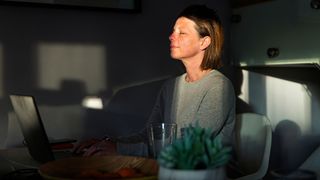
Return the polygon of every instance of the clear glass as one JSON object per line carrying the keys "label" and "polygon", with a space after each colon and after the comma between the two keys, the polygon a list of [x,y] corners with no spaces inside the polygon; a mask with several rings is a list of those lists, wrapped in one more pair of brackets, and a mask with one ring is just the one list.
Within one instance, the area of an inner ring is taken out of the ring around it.
{"label": "clear glass", "polygon": [[173,143],[177,136],[177,124],[175,123],[153,123],[148,126],[148,147],[149,157],[156,159],[163,148]]}

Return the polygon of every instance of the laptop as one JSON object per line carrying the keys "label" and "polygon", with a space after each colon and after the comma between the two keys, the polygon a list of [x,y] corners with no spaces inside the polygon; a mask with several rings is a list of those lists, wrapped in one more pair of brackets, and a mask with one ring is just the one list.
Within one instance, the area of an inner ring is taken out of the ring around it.
{"label": "laptop", "polygon": [[[73,155],[71,151],[59,151],[55,152],[52,148],[52,144],[49,140],[42,121],[38,110],[36,102],[34,97],[29,95],[10,95],[10,99],[14,110],[17,116],[18,122],[21,128],[25,143],[30,154],[33,159],[41,163],[45,163],[53,160],[67,157],[71,157]],[[66,140],[62,143],[70,143],[76,140]]]}

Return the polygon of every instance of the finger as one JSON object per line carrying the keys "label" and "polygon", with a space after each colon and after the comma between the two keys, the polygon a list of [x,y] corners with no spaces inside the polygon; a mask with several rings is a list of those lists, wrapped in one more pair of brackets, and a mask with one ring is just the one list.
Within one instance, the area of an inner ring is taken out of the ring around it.
{"label": "finger", "polygon": [[89,147],[88,144],[81,144],[77,145],[74,149],[73,152],[78,153],[76,154],[82,153],[82,152],[85,148]]}
{"label": "finger", "polygon": [[96,147],[98,146],[92,146],[88,149],[86,149],[88,150],[84,152],[83,156],[87,157],[88,156],[92,156],[98,152],[101,151],[101,150]]}
{"label": "finger", "polygon": [[83,153],[84,150],[97,143],[99,141],[95,139],[90,139],[92,140],[88,140],[79,144],[75,147],[74,152],[78,154],[81,153]]}
{"label": "finger", "polygon": [[104,141],[98,141],[100,142],[96,143],[89,148],[83,155],[84,156],[91,156],[101,154],[103,154],[103,152],[109,152],[110,146],[108,142]]}

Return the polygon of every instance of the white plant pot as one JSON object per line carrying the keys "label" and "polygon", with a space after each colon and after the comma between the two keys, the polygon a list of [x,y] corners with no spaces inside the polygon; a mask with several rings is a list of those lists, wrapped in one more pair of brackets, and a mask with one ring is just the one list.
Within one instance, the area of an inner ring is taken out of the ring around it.
{"label": "white plant pot", "polygon": [[171,169],[165,168],[160,166],[158,175],[158,179],[161,180],[224,180],[225,178],[225,173],[224,168],[213,169],[197,170],[187,170]]}

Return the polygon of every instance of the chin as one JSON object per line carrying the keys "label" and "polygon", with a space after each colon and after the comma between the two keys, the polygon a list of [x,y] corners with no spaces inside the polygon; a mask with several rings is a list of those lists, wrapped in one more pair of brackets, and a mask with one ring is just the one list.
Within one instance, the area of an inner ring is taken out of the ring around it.
{"label": "chin", "polygon": [[170,55],[172,59],[174,59],[178,60],[179,58],[179,56],[178,56],[173,53],[170,54]]}
{"label": "chin", "polygon": [[170,57],[174,60],[181,60],[179,58],[172,56]]}

